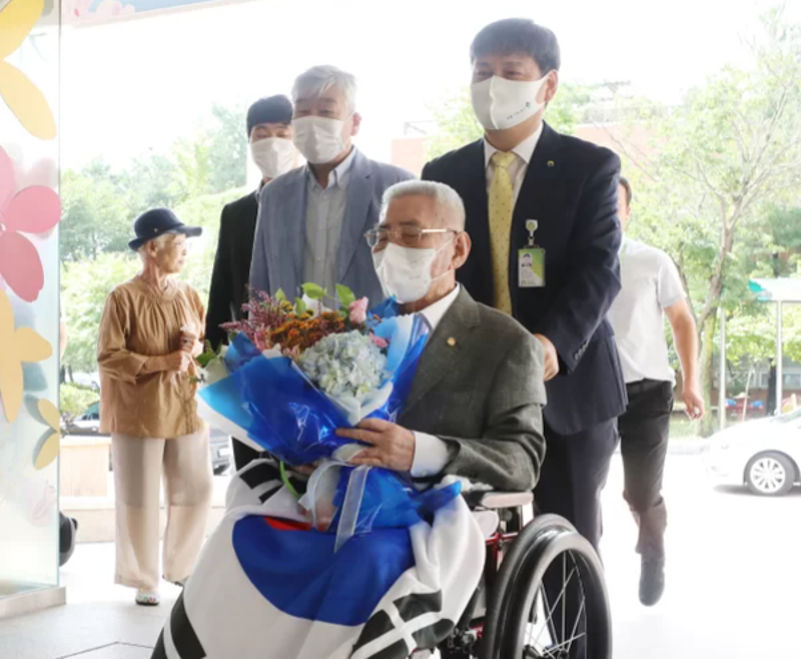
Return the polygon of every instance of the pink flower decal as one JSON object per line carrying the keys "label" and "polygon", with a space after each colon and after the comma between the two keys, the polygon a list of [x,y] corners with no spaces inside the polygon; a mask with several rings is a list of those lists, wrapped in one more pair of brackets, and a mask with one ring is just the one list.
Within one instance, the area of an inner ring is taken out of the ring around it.
{"label": "pink flower decal", "polygon": [[31,186],[16,192],[16,181],[13,163],[5,151],[0,147],[0,283],[4,280],[14,293],[26,302],[35,302],[44,285],[44,272],[38,252],[34,244],[23,234],[47,235],[59,222],[61,214],[61,202],[55,191],[45,186]]}
{"label": "pink flower decal", "polygon": [[364,297],[363,298],[356,300],[349,305],[349,313],[350,321],[355,325],[361,325],[366,322],[366,318],[368,302],[368,298]]}

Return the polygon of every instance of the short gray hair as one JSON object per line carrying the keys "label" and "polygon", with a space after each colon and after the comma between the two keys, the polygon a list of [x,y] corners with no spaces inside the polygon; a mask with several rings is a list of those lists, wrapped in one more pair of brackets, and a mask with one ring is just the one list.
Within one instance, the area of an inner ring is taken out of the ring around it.
{"label": "short gray hair", "polygon": [[157,253],[168,247],[179,233],[180,232],[168,231],[151,240],[144,243],[137,251],[140,257],[143,261],[148,255],[148,245],[154,245]]}
{"label": "short gray hair", "polygon": [[357,88],[357,82],[355,76],[332,65],[320,65],[311,68],[302,74],[295,80],[292,91],[292,100],[295,105],[299,99],[312,98],[318,98],[331,88],[335,87],[343,93],[347,101],[348,108],[351,113],[355,111],[355,107]]}
{"label": "short gray hair", "polygon": [[457,226],[460,231],[464,231],[466,214],[464,204],[459,194],[452,188],[446,184],[432,181],[408,180],[393,185],[385,191],[382,201],[381,219],[382,222],[391,203],[395,200],[407,197],[418,196],[425,197],[433,200],[438,210],[442,209],[453,214]]}

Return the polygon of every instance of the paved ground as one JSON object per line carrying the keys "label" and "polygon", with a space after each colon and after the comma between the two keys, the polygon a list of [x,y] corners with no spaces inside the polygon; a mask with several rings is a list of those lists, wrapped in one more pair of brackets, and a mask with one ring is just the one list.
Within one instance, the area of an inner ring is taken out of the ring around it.
{"label": "paved ground", "polygon": [[[760,656],[775,659],[800,659],[801,650],[801,492],[776,500],[760,499],[739,491],[712,489],[706,484],[699,456],[671,455],[668,463],[667,492],[670,514],[668,591],[661,605],[645,610],[637,601],[638,562],[632,551],[635,539],[634,526],[619,496],[621,476],[617,460],[606,492],[606,536],[604,552],[615,619],[616,659],[753,659]],[[0,659],[147,659],[177,590],[168,586],[164,588],[165,602],[159,609],[144,609],[133,605],[130,591],[110,585],[113,568],[113,545],[81,545],[63,573],[69,600],[69,606],[0,623]]]}

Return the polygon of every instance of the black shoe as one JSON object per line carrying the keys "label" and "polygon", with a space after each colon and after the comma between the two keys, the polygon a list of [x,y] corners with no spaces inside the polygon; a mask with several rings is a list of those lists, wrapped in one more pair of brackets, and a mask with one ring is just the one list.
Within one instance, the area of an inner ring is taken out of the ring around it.
{"label": "black shoe", "polygon": [[76,537],[78,529],[78,521],[60,514],[59,545],[60,545],[59,566],[63,566],[67,563],[74,553],[76,542]]}
{"label": "black shoe", "polygon": [[664,557],[660,557],[643,555],[641,562],[641,575],[639,589],[639,597],[642,604],[646,606],[653,606],[659,602],[664,592],[665,584],[665,561]]}

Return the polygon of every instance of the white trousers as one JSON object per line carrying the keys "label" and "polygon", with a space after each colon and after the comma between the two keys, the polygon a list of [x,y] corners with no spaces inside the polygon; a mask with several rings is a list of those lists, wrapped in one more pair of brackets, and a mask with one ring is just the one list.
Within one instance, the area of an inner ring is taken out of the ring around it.
{"label": "white trousers", "polygon": [[177,582],[188,578],[194,567],[205,537],[213,490],[213,479],[209,445],[208,429],[193,434],[172,439],[135,437],[112,433],[112,454],[116,499],[116,584],[149,590],[157,590],[160,580],[159,560],[160,512],[160,487],[163,474],[167,517],[163,551],[164,576],[168,581]]}

